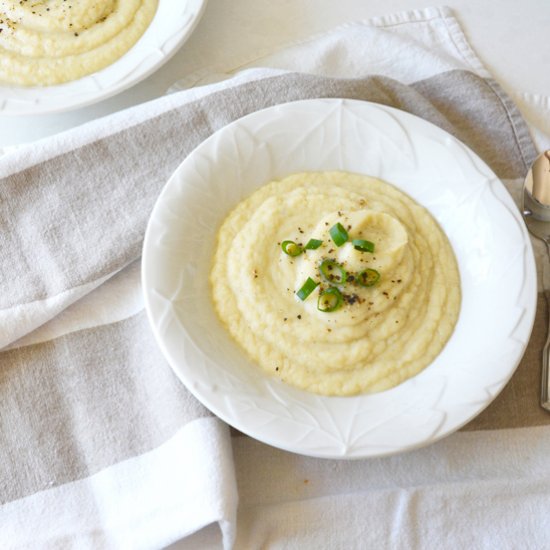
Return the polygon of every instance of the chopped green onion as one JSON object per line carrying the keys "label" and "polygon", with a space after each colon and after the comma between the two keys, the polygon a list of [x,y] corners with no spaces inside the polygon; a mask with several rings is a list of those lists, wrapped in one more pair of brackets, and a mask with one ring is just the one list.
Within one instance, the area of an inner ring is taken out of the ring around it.
{"label": "chopped green onion", "polygon": [[323,241],[322,240],[314,239],[310,239],[304,248],[313,250],[318,248],[322,245]]}
{"label": "chopped green onion", "polygon": [[352,243],[355,249],[364,252],[368,252],[373,253],[375,249],[375,244],[372,242],[367,240],[361,239],[353,239]]}
{"label": "chopped green onion", "polygon": [[347,273],[343,266],[335,261],[330,259],[326,259],[320,264],[319,268],[322,275],[326,280],[332,283],[336,284],[341,285],[345,284],[347,277]]}
{"label": "chopped green onion", "polygon": [[281,243],[281,247],[283,251],[284,252],[288,255],[294,257],[300,255],[303,251],[302,247],[294,242],[295,241],[286,240]]}
{"label": "chopped green onion", "polygon": [[374,269],[368,268],[358,274],[356,278],[357,281],[361,286],[370,287],[376,284],[380,278],[380,273]]}
{"label": "chopped green onion", "polygon": [[319,311],[326,312],[331,312],[335,311],[340,308],[343,302],[343,297],[341,293],[336,287],[330,287],[320,292],[317,306]]}
{"label": "chopped green onion", "polygon": [[296,293],[299,299],[303,301],[312,293],[319,284],[309,277],[308,277],[306,281],[300,289]]}
{"label": "chopped green onion", "polygon": [[338,222],[330,228],[329,233],[336,246],[341,247],[348,239],[348,234],[345,228]]}

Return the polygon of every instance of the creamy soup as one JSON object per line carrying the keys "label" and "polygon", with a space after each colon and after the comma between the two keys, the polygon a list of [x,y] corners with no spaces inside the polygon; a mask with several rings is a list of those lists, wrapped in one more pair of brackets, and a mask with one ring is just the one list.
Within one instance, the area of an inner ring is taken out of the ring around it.
{"label": "creamy soup", "polygon": [[219,317],[235,340],[264,371],[296,387],[320,394],[341,396],[385,390],[413,376],[429,365],[442,350],[452,333],[458,317],[461,297],[459,272],[454,254],[446,235],[428,211],[392,185],[371,177],[343,172],[298,173],[261,187],[232,211],[220,227],[210,278],[214,304]]}
{"label": "creamy soup", "polygon": [[158,0],[0,0],[0,82],[18,85],[52,85],[74,80],[99,70],[111,64],[129,50],[142,35],[150,23],[156,11]]}

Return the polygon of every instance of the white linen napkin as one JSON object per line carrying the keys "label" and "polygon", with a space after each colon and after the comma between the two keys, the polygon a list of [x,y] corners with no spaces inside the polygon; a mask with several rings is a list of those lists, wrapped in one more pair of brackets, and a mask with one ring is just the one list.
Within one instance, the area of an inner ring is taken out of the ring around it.
{"label": "white linen napkin", "polygon": [[[454,464],[460,444],[446,443],[415,455],[352,464],[303,458],[274,450],[241,436],[232,437],[237,462],[235,474],[228,428],[209,414],[176,380],[153,342],[142,308],[139,275],[139,256],[144,227],[155,199],[171,172],[196,144],[232,119],[263,106],[299,98],[341,94],[396,105],[440,124],[472,146],[514,190],[535,151],[517,110],[479,63],[449,10],[433,8],[347,25],[255,62],[263,68],[245,70],[235,75],[191,75],[182,85],[212,83],[176,93],[7,154],[0,161],[2,202],[0,242],[5,253],[0,269],[5,286],[0,305],[0,427],[5,439],[0,453],[1,541],[5,547],[47,546],[159,548],[183,539],[182,545],[199,548],[207,544],[229,547],[363,548],[366,542],[379,547],[421,545],[431,537],[444,537],[449,522],[456,522],[451,538],[438,540],[458,547],[473,539],[467,517],[448,504],[461,495],[455,484],[460,476],[434,475],[432,488],[426,481],[421,500],[410,489],[405,499],[399,493],[419,480],[402,471],[430,472],[432,463]],[[520,485],[539,526],[528,539],[534,546],[541,541],[546,521],[540,501],[531,499],[533,482]],[[545,449],[522,431],[537,473],[548,473],[541,458]],[[503,420],[510,426],[545,424],[535,409]],[[482,479],[499,465],[489,449],[471,479]],[[372,467],[383,473],[385,492],[376,491],[376,478],[365,479],[361,472]],[[502,462],[495,483],[509,483],[515,462]],[[478,420],[477,429],[502,427],[491,413]],[[478,509],[477,532],[494,514]],[[455,436],[472,439],[471,450],[483,440],[472,433]],[[284,483],[270,483],[267,465]],[[429,503],[437,490],[440,497],[438,511]],[[440,516],[429,529],[423,515]],[[521,378],[512,391],[522,392],[526,382]],[[469,470],[463,463],[459,475],[467,478]],[[507,516],[507,505],[494,508]],[[400,473],[392,487],[391,471]],[[512,453],[526,447],[511,445]],[[339,473],[334,484],[329,472]],[[495,500],[502,492],[489,492]]]}

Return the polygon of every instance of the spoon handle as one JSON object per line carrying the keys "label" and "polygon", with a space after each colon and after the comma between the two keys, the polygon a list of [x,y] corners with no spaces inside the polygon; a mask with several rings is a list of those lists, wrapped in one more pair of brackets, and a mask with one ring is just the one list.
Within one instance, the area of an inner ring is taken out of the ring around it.
{"label": "spoon handle", "polygon": [[542,367],[541,380],[541,407],[550,412],[550,389],[549,366],[550,344],[550,332],[549,332],[546,343],[543,349]]}
{"label": "spoon handle", "polygon": [[[550,321],[549,324],[549,329],[546,342],[543,351],[542,363],[541,382],[541,407],[550,412],[550,378],[549,374],[550,344]],[[549,312],[550,310],[550,297],[549,292],[545,290],[545,294]],[[550,256],[550,242],[545,240],[548,255]]]}

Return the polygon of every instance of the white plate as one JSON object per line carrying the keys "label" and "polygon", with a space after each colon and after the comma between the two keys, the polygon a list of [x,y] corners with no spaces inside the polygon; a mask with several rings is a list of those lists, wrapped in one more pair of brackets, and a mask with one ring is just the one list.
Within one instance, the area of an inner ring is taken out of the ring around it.
{"label": "white plate", "polygon": [[[426,445],[452,433],[482,411],[509,381],[523,354],[533,326],[536,302],[536,274],[532,247],[522,220],[510,196],[493,172],[466,146],[432,124],[404,112],[376,104],[350,100],[324,99],[288,103],[251,114],[216,132],[185,159],[164,188],[152,213],[144,241],[143,278],[146,307],[156,339],[173,369],[185,385],[206,407],[235,428],[273,446],[303,454],[320,457],[353,458],[387,455]],[[457,326],[448,344],[432,364],[415,377],[390,390],[376,394],[341,398],[320,396],[300,391],[264,374],[247,360],[215,317],[207,281],[217,228],[230,209],[265,182],[297,172],[336,169],[376,176],[400,188],[429,209],[447,233],[458,259],[462,285],[462,306]]]}
{"label": "white plate", "polygon": [[124,55],[106,68],[77,80],[53,86],[39,87],[28,87],[0,85],[0,115],[28,115],[58,112],[85,106],[110,97],[127,89],[147,77],[167,61],[182,45],[192,32],[200,19],[206,5],[206,0],[159,0],[157,11],[150,25],[136,44]]}

